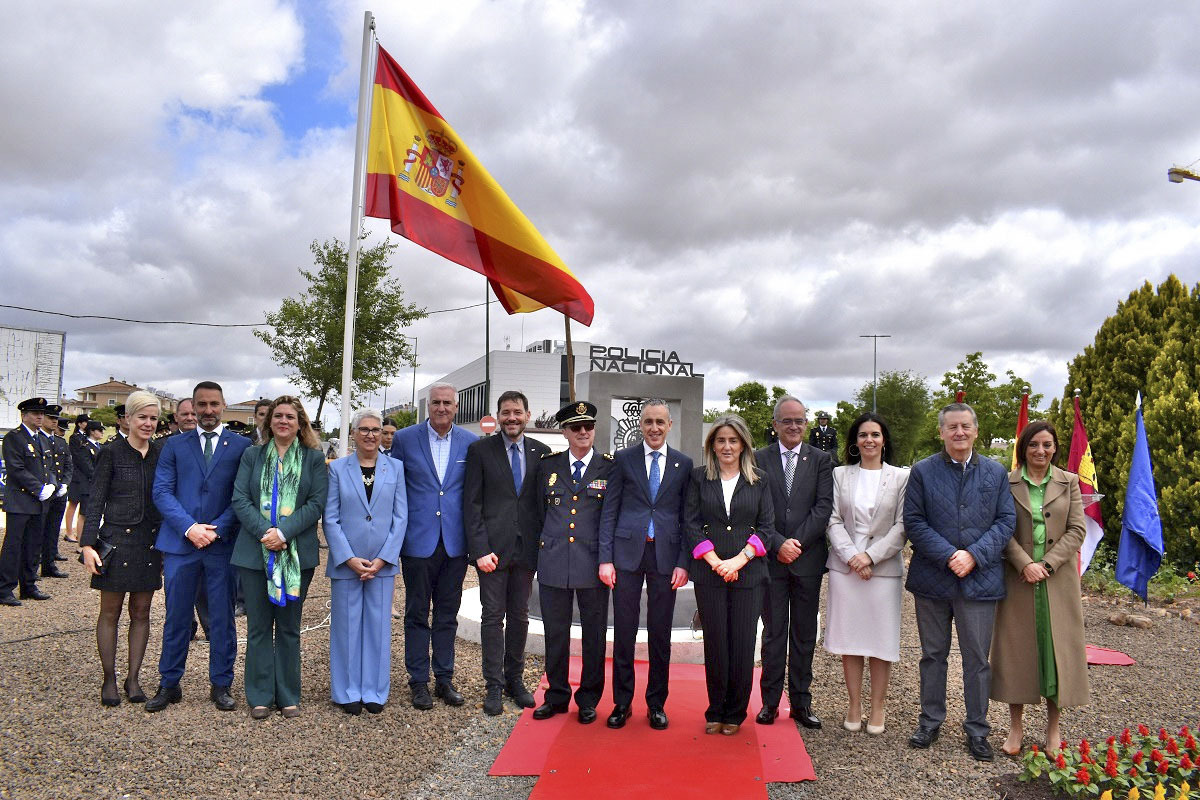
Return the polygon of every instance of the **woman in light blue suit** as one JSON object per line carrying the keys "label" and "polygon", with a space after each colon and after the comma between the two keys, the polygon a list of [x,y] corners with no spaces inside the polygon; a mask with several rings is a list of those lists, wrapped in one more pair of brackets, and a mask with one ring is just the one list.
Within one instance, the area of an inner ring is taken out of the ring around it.
{"label": "woman in light blue suit", "polygon": [[370,408],[357,411],[351,425],[356,451],[329,464],[329,490],[323,526],[330,553],[326,572],[331,581],[330,667],[332,699],[346,712],[357,716],[364,706],[371,713],[380,713],[389,695],[393,587],[407,525],[407,499],[402,462],[381,455],[382,413]]}

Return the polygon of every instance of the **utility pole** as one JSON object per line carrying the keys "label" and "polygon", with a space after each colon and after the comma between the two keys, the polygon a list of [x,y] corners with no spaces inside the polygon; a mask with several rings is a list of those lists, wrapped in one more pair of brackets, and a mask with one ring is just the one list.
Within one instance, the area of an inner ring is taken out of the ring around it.
{"label": "utility pole", "polygon": [[891,338],[891,335],[877,334],[871,334],[867,335],[860,335],[859,338],[869,338],[873,339],[873,369],[872,392],[872,412],[877,414],[877,347],[879,338]]}

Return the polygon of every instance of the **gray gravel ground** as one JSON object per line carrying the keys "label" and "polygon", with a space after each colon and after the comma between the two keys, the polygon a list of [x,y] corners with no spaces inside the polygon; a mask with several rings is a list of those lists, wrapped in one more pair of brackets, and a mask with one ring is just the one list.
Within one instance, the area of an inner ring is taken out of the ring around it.
{"label": "gray gravel ground", "polygon": [[[382,715],[350,717],[329,702],[328,628],[316,627],[303,636],[303,716],[296,720],[250,721],[241,693],[241,658],[235,668],[238,711],[217,712],[207,698],[207,644],[195,641],[183,683],[184,701],[154,716],[129,703],[107,710],[98,703],[100,675],[93,634],[97,600],[77,563],[70,561],[70,580],[42,580],[53,599],[0,610],[0,798],[325,798],[527,798],[535,778],[488,778],[486,772],[519,716],[511,702],[504,715],[492,719],[481,714],[483,691],[478,645],[459,641],[457,683],[469,702],[456,710],[438,703],[433,712],[418,712],[409,706],[399,624],[393,631],[393,700]],[[911,600],[905,598],[902,660],[892,677],[887,734],[879,738],[847,733],[839,727],[844,707],[840,661],[818,649],[815,665],[814,703],[826,729],[803,736],[820,780],[814,783],[768,785],[770,798],[922,797],[932,784],[942,798],[995,796],[987,780],[1016,769],[1015,762],[1001,757],[992,765],[977,764],[965,753],[959,732],[963,713],[957,664],[951,663],[949,718],[940,741],[929,751],[911,751],[904,742],[917,718],[917,642]],[[1092,667],[1092,705],[1064,713],[1065,736],[1103,738],[1136,721],[1169,728],[1200,723],[1200,630],[1195,619],[1151,615],[1155,626],[1148,630],[1109,626],[1105,619],[1114,608],[1104,599],[1089,598],[1085,610],[1088,642],[1127,651],[1140,662],[1135,668]],[[156,684],[162,617],[162,598],[156,596],[143,684],[151,692]],[[328,582],[318,574],[305,607],[304,625],[319,626],[327,616]],[[997,749],[1007,727],[1007,708],[993,703],[990,715]],[[1036,709],[1028,713],[1026,745],[1036,743],[1045,716]],[[530,657],[527,682],[534,687],[543,663]],[[672,726],[701,722],[672,718]]]}

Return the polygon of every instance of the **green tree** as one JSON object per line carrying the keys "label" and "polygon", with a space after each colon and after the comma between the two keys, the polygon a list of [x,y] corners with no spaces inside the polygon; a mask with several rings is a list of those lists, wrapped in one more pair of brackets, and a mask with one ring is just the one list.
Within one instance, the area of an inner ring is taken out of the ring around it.
{"label": "green tree", "polygon": [[[887,421],[893,446],[895,463],[905,465],[913,462],[917,453],[923,426],[930,411],[930,391],[925,377],[909,370],[899,371],[885,371],[879,375],[875,394],[878,413]],[[872,408],[872,384],[868,381],[856,394],[852,412],[844,427],[837,428],[844,438],[854,418]],[[842,417],[842,404],[839,403],[839,421]]]}
{"label": "green tree", "polygon": [[402,410],[394,413],[390,416],[391,421],[395,424],[398,429],[402,429],[416,424],[416,410]]}
{"label": "green tree", "polygon": [[[1015,429],[1023,392],[1029,384],[1011,370],[1006,370],[1004,382],[997,383],[997,378],[984,360],[982,352],[969,353],[952,371],[945,373],[941,382],[941,391],[935,393],[930,410],[922,427],[923,433],[918,446],[918,455],[927,455],[943,448],[937,429],[937,411],[953,401],[958,389],[965,390],[965,401],[975,410],[980,427],[975,450],[988,453],[993,438],[1011,439]],[[1040,394],[1030,394],[1030,420],[1041,418],[1042,414],[1035,409],[1044,397]]]}
{"label": "green tree", "polygon": [[788,393],[783,387],[773,386],[770,397],[763,383],[754,381],[744,383],[728,391],[730,406],[729,411],[742,417],[750,429],[756,447],[765,446],[767,439],[767,432],[771,425],[774,401]]}
{"label": "green tree", "polygon": [[1155,289],[1148,281],[1129,295],[1101,325],[1092,343],[1068,365],[1068,376],[1057,420],[1060,432],[1071,431],[1074,388],[1081,390],[1081,405],[1100,485],[1106,540],[1115,549],[1119,540],[1125,491],[1132,454],[1136,395],[1140,390],[1144,396],[1144,415],[1156,482],[1167,559],[1182,568],[1200,559],[1200,487],[1197,483],[1200,472],[1200,353],[1196,350],[1200,331],[1200,283],[1190,290],[1173,274]]}
{"label": "green tree", "polygon": [[[320,419],[326,399],[340,391],[348,256],[346,245],[336,239],[310,244],[317,270],[299,269],[310,286],[297,298],[285,298],[277,311],[265,314],[271,330],[255,330],[253,334],[269,346],[276,364],[292,371],[287,375],[309,396],[319,398],[315,419]],[[424,309],[405,303],[400,281],[388,278],[388,258],[397,245],[387,240],[368,248],[363,235],[359,255],[352,392],[360,395],[381,389],[402,363],[412,365],[415,356],[403,332],[405,327],[427,315]]]}

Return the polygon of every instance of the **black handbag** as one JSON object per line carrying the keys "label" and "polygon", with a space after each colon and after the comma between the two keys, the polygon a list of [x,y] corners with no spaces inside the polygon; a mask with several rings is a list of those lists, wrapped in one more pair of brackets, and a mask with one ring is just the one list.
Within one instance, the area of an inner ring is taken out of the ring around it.
{"label": "black handbag", "polygon": [[[102,539],[98,539],[91,547],[95,550],[100,560],[98,571],[100,576],[105,575],[107,569],[109,557],[115,549],[114,545]],[[82,552],[80,552],[78,559],[80,563],[86,565]]]}

